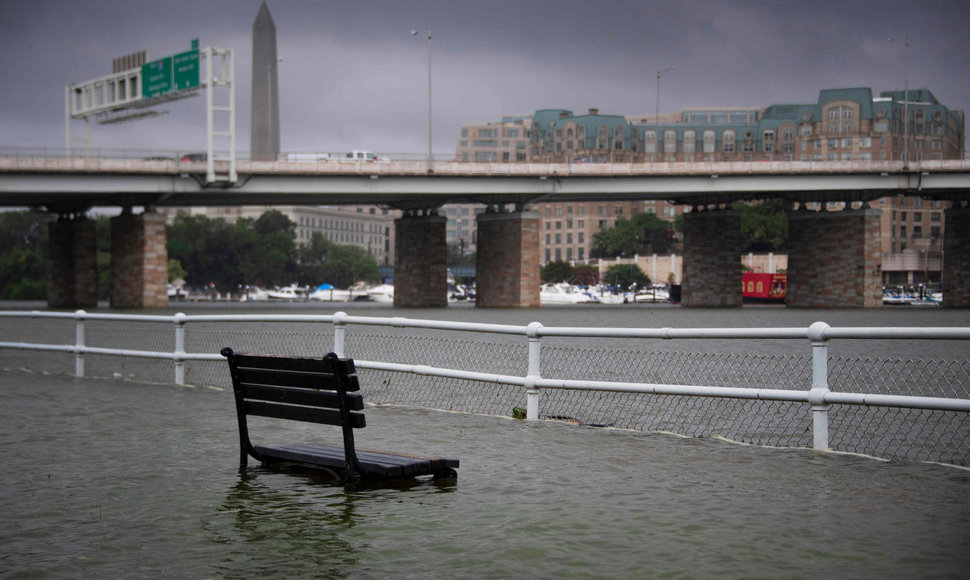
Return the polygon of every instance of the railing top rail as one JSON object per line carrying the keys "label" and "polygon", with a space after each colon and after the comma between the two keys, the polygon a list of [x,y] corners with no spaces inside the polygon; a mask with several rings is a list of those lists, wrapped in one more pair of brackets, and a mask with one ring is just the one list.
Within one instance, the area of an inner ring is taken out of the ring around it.
{"label": "railing top rail", "polygon": [[528,325],[512,325],[391,317],[359,316],[338,312],[331,315],[284,314],[250,314],[154,315],[75,312],[34,311],[0,311],[0,318],[56,318],[80,320],[106,320],[165,323],[234,322],[271,322],[326,323],[473,332],[525,336],[554,337],[628,338],[671,340],[680,339],[796,339],[819,341],[838,339],[871,339],[970,340],[970,327],[833,327],[823,322],[817,322],[807,327],[713,328],[636,328],[554,327],[535,322]]}

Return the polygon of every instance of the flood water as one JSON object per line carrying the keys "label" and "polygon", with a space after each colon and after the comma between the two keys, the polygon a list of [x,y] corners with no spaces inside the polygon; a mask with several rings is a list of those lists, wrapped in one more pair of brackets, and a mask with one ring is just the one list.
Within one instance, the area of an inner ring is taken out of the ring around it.
{"label": "flood water", "polygon": [[[326,481],[254,467],[239,472],[237,433],[231,395],[221,390],[31,373],[6,368],[0,372],[0,497],[0,575],[11,577],[363,577],[545,578],[722,577],[961,577],[970,567],[970,471],[928,464],[883,462],[861,457],[738,445],[717,441],[493,417],[391,407],[368,408],[368,427],[357,436],[361,447],[457,457],[462,461],[457,482],[448,486],[424,482],[347,491]],[[311,426],[295,436],[318,441],[321,427]],[[280,437],[277,427],[268,426],[254,437]]]}
{"label": "flood water", "polygon": [[[919,578],[965,577],[970,560],[970,470],[917,462],[886,462],[858,456],[732,444],[724,441],[580,426],[553,421],[526,422],[499,417],[395,407],[368,407],[368,427],[358,433],[358,447],[460,458],[458,482],[442,485],[421,481],[347,491],[320,478],[253,467],[239,471],[236,417],[229,391],[23,371],[15,360],[25,352],[0,357],[0,498],[0,575],[7,577],[141,577],[242,578],[259,577],[650,578],[758,577]],[[919,308],[882,310],[694,309],[643,306],[485,310],[463,307],[432,310],[396,309],[369,305],[244,307],[225,305],[174,305],[168,312],[272,312],[328,314],[338,309],[353,314],[563,326],[713,327],[718,326],[806,326],[819,319],[835,326],[970,326],[969,312]],[[834,348],[888,356],[966,358],[966,345],[948,342],[868,341]],[[265,425],[252,438],[332,442],[326,427]],[[734,349],[721,341],[658,344],[657,348]],[[745,348],[773,349],[787,346],[765,341]]]}

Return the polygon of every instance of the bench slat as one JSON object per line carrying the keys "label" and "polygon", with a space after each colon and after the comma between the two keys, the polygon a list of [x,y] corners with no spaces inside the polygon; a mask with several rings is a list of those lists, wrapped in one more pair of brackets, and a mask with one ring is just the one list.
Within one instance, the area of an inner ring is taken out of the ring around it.
{"label": "bench slat", "polygon": [[[333,374],[331,362],[324,358],[303,357],[299,358],[285,356],[269,355],[241,354],[235,353],[236,364],[240,367],[264,368],[297,371],[327,373]],[[339,372],[346,374],[355,374],[356,370],[352,359],[338,359],[333,364],[337,365]]]}
{"label": "bench slat", "polygon": [[[244,398],[248,400],[258,400],[335,409],[339,409],[339,397],[335,391],[316,391],[304,389],[259,385],[241,383]],[[349,410],[364,410],[364,405],[362,395],[358,393],[346,395]]]}
{"label": "bench slat", "polygon": [[[299,388],[336,390],[337,384],[335,374],[328,372],[323,372],[265,368],[237,367],[237,372],[239,380],[244,383],[282,386]],[[346,376],[345,389],[349,392],[359,391],[359,383],[356,375]]]}
{"label": "bench slat", "polygon": [[[388,478],[430,475],[448,468],[459,468],[459,460],[453,459],[420,457],[379,451],[358,450],[357,456],[361,471],[365,474]],[[298,444],[279,447],[254,447],[260,455],[269,460],[297,462],[309,466],[320,466],[343,469],[345,460],[343,448],[336,446],[313,444]]]}
{"label": "bench slat", "polygon": [[[340,412],[336,410],[280,404],[271,402],[245,401],[244,405],[246,414],[274,418],[310,422],[339,426],[343,424],[340,416]],[[349,413],[352,428],[365,428],[365,415],[358,413]]]}

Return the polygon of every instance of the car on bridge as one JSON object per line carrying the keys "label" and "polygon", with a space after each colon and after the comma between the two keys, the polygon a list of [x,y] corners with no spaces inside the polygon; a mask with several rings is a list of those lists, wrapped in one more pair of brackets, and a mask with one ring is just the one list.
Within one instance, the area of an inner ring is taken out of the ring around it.
{"label": "car on bridge", "polygon": [[368,151],[353,151],[348,153],[347,153],[345,157],[339,160],[343,162],[387,162],[390,160]]}

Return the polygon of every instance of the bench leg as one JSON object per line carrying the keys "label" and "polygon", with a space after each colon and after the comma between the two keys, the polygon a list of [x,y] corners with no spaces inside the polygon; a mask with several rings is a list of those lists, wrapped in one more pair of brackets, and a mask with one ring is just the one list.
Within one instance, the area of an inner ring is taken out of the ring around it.
{"label": "bench leg", "polygon": [[458,476],[456,470],[452,468],[447,469],[442,471],[434,472],[432,480],[435,481],[447,481],[456,480]]}

